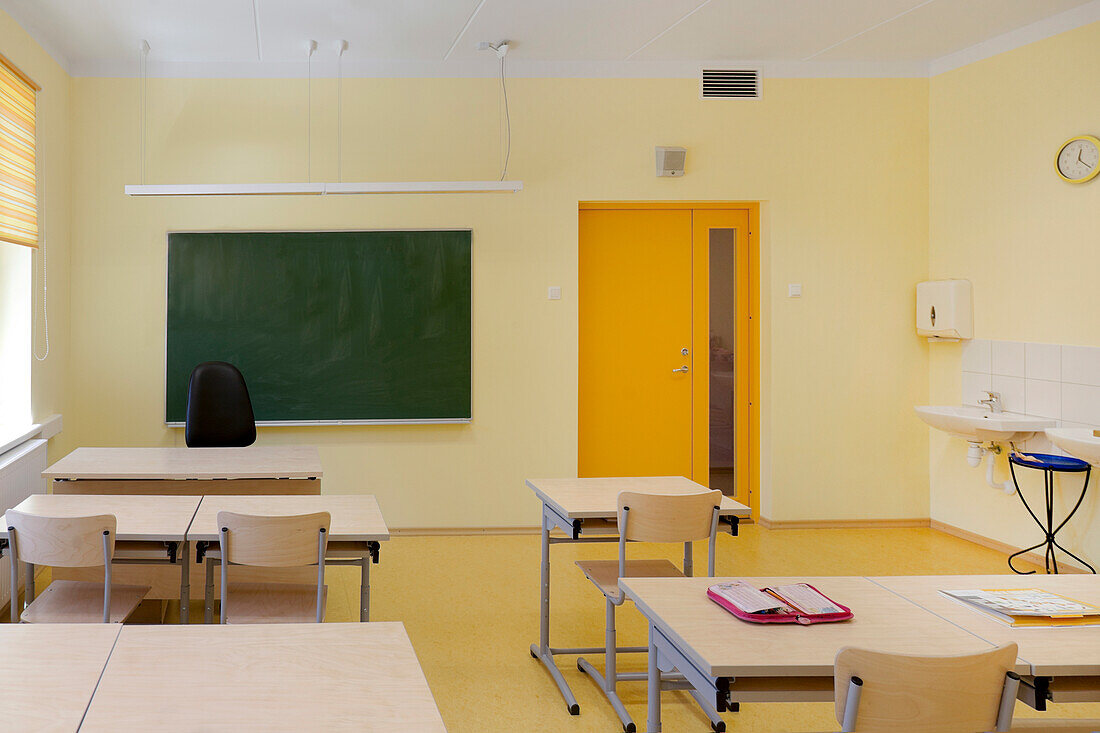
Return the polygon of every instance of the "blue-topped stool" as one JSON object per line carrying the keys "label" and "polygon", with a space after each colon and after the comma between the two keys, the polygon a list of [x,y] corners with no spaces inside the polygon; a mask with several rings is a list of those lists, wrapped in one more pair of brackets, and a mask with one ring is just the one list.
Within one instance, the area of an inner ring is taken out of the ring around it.
{"label": "blue-topped stool", "polygon": [[[1031,574],[1036,571],[1019,571],[1012,565],[1012,560],[1018,556],[1040,547],[1046,547],[1044,560],[1047,574],[1059,572],[1055,555],[1056,547],[1088,568],[1095,574],[1096,570],[1088,563],[1059,544],[1056,539],[1056,535],[1068,522],[1080,507],[1088,487],[1092,467],[1088,462],[1075,458],[1051,454],[1014,452],[1009,455],[1009,466],[1017,494],[1030,515],[1045,533],[1045,539],[1040,543],[1012,554],[1008,559],[1009,568],[1018,574]],[[1056,473],[1084,473],[1084,482],[1079,497],[1071,510],[1057,526],[1054,525],[1054,477]],[[1045,522],[1036,515],[1021,492],[1015,471],[1016,466],[1044,471]]]}

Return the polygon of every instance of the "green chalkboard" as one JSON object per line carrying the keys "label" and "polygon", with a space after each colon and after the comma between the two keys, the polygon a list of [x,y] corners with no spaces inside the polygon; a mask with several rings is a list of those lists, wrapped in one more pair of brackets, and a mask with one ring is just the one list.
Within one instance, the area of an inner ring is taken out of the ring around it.
{"label": "green chalkboard", "polygon": [[166,369],[166,423],[181,423],[185,420],[188,379],[193,366],[206,361],[227,361],[238,366],[246,378],[257,422],[402,421],[463,421],[471,418],[471,231],[386,231],[169,233],[168,246]]}

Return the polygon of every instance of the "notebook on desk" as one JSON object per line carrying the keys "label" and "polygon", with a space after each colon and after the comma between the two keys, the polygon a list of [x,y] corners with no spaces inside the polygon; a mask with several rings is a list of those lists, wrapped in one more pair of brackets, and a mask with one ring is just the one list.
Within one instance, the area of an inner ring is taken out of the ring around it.
{"label": "notebook on desk", "polygon": [[1040,589],[989,589],[939,590],[941,594],[1014,627],[1040,627],[1100,625],[1100,607],[1085,603]]}
{"label": "notebook on desk", "polygon": [[853,616],[850,609],[830,599],[811,585],[804,583],[798,583],[758,589],[744,580],[710,586],[707,592],[709,598],[739,619],[756,623],[797,623],[803,625],[850,620]]}

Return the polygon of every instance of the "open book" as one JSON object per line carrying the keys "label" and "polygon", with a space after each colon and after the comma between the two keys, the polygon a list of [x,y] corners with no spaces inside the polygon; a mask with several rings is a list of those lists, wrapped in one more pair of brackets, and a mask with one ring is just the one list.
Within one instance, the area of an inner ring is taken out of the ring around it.
{"label": "open book", "polygon": [[1100,625],[1100,607],[1085,603],[1043,590],[1032,588],[1031,589],[941,590],[940,593],[1012,626],[1059,626]]}
{"label": "open book", "polygon": [[850,609],[831,600],[809,584],[803,583],[791,584],[760,589],[743,580],[718,584],[708,588],[708,597],[734,615],[744,620],[762,623],[799,623],[805,625],[822,622],[847,620],[853,617]]}

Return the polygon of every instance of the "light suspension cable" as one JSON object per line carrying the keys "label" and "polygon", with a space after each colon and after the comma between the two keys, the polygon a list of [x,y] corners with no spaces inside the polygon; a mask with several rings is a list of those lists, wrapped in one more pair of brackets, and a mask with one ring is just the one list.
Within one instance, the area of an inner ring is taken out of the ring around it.
{"label": "light suspension cable", "polygon": [[506,177],[510,157],[511,139],[510,114],[506,82],[506,56],[507,44],[500,44],[504,47],[504,52],[497,51],[500,57],[500,81],[504,105],[505,125],[505,151],[501,174],[499,180],[503,181]]}
{"label": "light suspension cable", "polygon": [[311,173],[312,129],[312,81],[311,66],[312,56],[317,48],[317,42],[313,40],[308,41],[307,62],[307,182],[312,182]]}
{"label": "light suspension cable", "polygon": [[338,53],[337,66],[338,79],[337,94],[337,182],[342,182],[342,83],[343,79],[342,72],[342,58],[344,53],[348,47],[348,43],[345,39],[337,42]]}
{"label": "light suspension cable", "polygon": [[143,185],[146,181],[146,153],[147,121],[147,60],[150,49],[147,40],[142,40],[139,45],[140,100],[140,162],[141,180]]}

